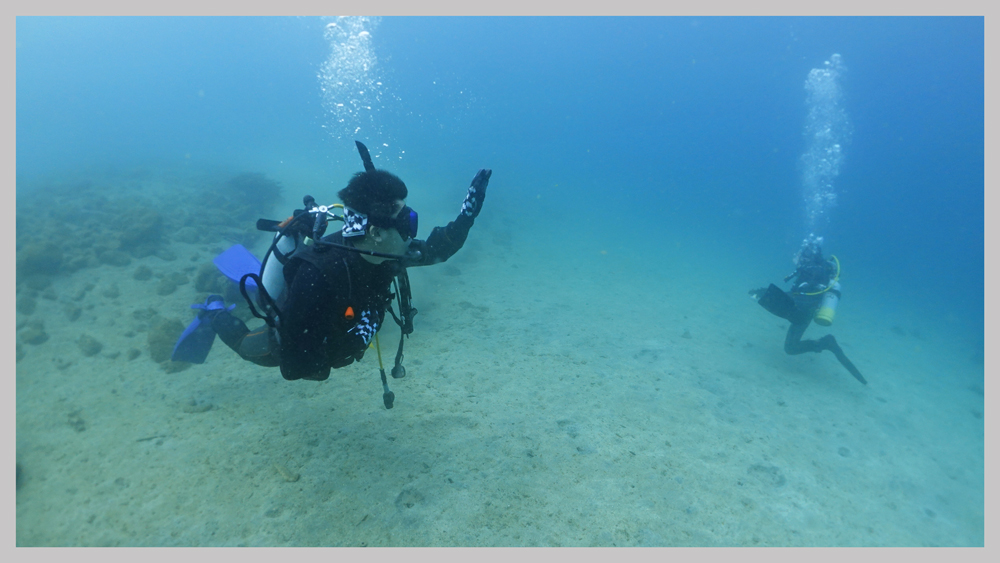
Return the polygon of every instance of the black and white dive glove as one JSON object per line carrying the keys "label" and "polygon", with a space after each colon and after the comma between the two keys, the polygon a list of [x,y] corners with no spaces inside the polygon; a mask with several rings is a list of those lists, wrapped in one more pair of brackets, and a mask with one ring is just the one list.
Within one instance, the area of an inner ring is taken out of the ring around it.
{"label": "black and white dive glove", "polygon": [[478,215],[481,209],[486,193],[487,186],[492,173],[492,169],[481,169],[477,174],[472,181],[465,199],[462,205],[461,214],[475,219]]}

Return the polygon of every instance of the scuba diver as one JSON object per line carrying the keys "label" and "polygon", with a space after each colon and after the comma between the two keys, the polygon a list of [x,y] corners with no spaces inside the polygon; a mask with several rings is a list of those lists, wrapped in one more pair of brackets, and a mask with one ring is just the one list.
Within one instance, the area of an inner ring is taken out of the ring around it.
{"label": "scuba diver", "polygon": [[[253,331],[224,304],[221,296],[211,295],[205,303],[191,306],[202,311],[181,336],[171,359],[203,364],[216,335],[244,359],[262,366],[278,367],[285,380],[327,380],[332,370],[361,360],[382,325],[387,309],[402,330],[392,376],[401,379],[406,372],[401,364],[403,337],[413,331],[412,321],[417,310],[410,305],[410,289],[406,268],[444,262],[462,247],[482,207],[492,170],[480,169],[471,183],[457,218],[446,226],[434,228],[426,240],[417,240],[418,213],[405,205],[408,189],[399,177],[373,166],[367,147],[355,141],[366,170],[356,173],[338,194],[344,205],[319,206],[311,196],[304,197],[304,207],[282,222],[260,219],[257,228],[278,233],[261,262],[238,244],[214,259],[221,272],[237,283],[253,314],[265,321],[265,326]],[[379,361],[386,408],[392,408],[393,393],[388,389],[379,349]],[[328,220],[344,221],[341,229],[323,237]],[[392,308],[393,298],[399,303],[399,318]],[[343,216],[333,214],[334,207],[342,209]]]}
{"label": "scuba diver", "polygon": [[824,259],[821,248],[822,238],[811,234],[804,241],[795,258],[796,270],[784,278],[785,283],[792,281],[792,289],[788,293],[771,283],[769,287],[750,290],[750,295],[769,312],[790,322],[784,345],[785,352],[790,355],[827,350],[832,351],[842,365],[862,384],[868,384],[861,373],[846,356],[832,334],[828,334],[817,340],[802,340],[803,334],[813,320],[821,326],[831,326],[841,293],[839,281],[840,267],[839,260],[833,255],[828,259]]}

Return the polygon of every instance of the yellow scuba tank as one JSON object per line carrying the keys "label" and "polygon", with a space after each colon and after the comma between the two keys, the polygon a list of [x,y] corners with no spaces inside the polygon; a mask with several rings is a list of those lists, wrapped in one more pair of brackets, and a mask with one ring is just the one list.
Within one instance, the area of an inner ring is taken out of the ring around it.
{"label": "yellow scuba tank", "polygon": [[820,306],[814,317],[814,321],[819,325],[824,326],[828,326],[832,325],[840,295],[840,286],[839,281],[834,281],[831,287],[824,292],[824,296]]}

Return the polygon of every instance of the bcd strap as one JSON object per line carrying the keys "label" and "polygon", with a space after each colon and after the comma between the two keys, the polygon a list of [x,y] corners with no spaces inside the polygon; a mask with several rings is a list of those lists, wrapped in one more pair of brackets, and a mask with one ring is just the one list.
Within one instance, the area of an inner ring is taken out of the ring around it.
{"label": "bcd strap", "polygon": [[[252,315],[265,321],[267,325],[273,328],[276,328],[275,317],[279,312],[276,304],[268,293],[259,275],[252,273],[248,273],[241,277],[239,284],[239,288],[242,295],[247,303]],[[247,280],[249,279],[253,280],[258,288],[258,295],[266,305],[274,313],[265,315],[259,312],[255,306],[246,288]]]}
{"label": "bcd strap", "polygon": [[402,365],[404,338],[413,332],[413,318],[418,311],[411,305],[411,291],[407,271],[404,267],[394,280],[396,288],[396,293],[401,319],[396,314],[391,305],[392,295],[389,300],[388,310],[394,321],[401,329],[401,334],[394,365],[391,371],[393,378],[401,378],[405,376],[405,369]]}

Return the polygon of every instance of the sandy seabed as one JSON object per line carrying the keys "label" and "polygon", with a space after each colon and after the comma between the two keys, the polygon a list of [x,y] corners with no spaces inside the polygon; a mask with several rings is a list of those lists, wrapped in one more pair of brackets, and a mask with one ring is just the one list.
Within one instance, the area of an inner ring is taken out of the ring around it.
{"label": "sandy seabed", "polygon": [[[218,340],[206,363],[170,374],[150,358],[140,311],[150,309],[186,324],[193,316],[188,306],[205,298],[189,284],[164,297],[153,291],[158,277],[200,266],[228,244],[169,244],[175,261],[148,256],[123,267],[104,265],[57,277],[30,317],[44,320],[47,342],[22,345],[26,356],[17,363],[17,461],[23,472],[16,499],[17,546],[975,546],[984,545],[983,365],[930,323],[916,331],[903,329],[865,305],[874,296],[846,298],[832,331],[870,382],[861,386],[828,354],[788,357],[781,351],[786,324],[745,298],[756,279],[738,278],[680,242],[663,247],[663,270],[635,266],[634,257],[617,248],[568,243],[557,254],[532,251],[531,241],[493,221],[479,221],[464,249],[447,263],[411,271],[417,330],[406,342],[406,378],[391,381],[396,408],[384,409],[375,352],[322,382],[284,381],[278,371],[245,363]],[[391,322],[382,331],[383,358],[390,364],[399,331]],[[88,358],[76,344],[85,333],[102,343],[102,352]],[[142,264],[153,270],[152,280],[134,280],[133,271]],[[63,310],[71,301],[84,312],[74,321]],[[806,335],[815,339],[825,331],[813,325]]]}

